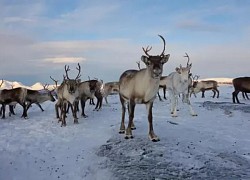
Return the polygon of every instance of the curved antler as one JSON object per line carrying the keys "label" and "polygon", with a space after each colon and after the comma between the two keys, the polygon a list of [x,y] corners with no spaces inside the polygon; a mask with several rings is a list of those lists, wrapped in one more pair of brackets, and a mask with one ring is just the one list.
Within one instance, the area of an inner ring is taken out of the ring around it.
{"label": "curved antler", "polygon": [[165,47],[166,43],[164,38],[162,37],[164,36],[158,35],[163,41],[164,45],[163,50],[160,56],[163,56],[165,51]]}
{"label": "curved antler", "polygon": [[54,77],[53,79],[51,75],[50,78],[55,82],[56,88],[58,84],[58,82],[60,80],[55,80]]}
{"label": "curved antler", "polygon": [[70,79],[68,75],[68,71],[70,71],[69,66],[65,65],[66,78],[69,79]]}
{"label": "curved antler", "polygon": [[187,65],[188,67],[190,59],[188,54],[186,53],[185,52],[186,56],[183,56],[188,58]]}
{"label": "curved antler", "polygon": [[74,79],[78,79],[81,75],[80,76],[81,68],[79,63],[78,62],[78,67],[75,68],[79,71],[77,77]]}

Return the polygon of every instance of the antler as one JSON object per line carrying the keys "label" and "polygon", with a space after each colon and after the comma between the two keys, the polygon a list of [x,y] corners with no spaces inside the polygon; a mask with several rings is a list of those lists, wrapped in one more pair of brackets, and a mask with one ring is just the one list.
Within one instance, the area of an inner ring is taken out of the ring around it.
{"label": "antler", "polygon": [[74,79],[78,79],[81,75],[80,76],[81,68],[79,63],[78,62],[78,67],[75,68],[79,71],[77,77]]}
{"label": "antler", "polygon": [[3,78],[2,81],[0,85],[0,88],[4,82]]}
{"label": "antler", "polygon": [[157,35],[163,40],[164,46],[163,50],[160,56],[163,56],[165,51],[165,47],[166,43],[164,38],[160,35]]}
{"label": "antler", "polygon": [[196,75],[191,77],[193,77],[193,80],[199,81],[198,80],[200,76]]}
{"label": "antler", "polygon": [[68,76],[68,71],[70,71],[69,66],[67,66],[65,65],[66,78],[69,79],[70,79]]}
{"label": "antler", "polygon": [[14,83],[12,81],[11,88],[14,89]]}
{"label": "antler", "polygon": [[141,69],[140,65],[140,61],[135,62],[137,63],[139,70]]}
{"label": "antler", "polygon": [[45,83],[47,84],[43,85],[44,90],[48,90],[48,88],[49,84]]}
{"label": "antler", "polygon": [[142,48],[144,52],[147,56],[152,56],[147,53],[152,49],[152,45],[149,49],[149,47],[148,45],[145,51],[144,47],[142,47]]}
{"label": "antler", "polygon": [[50,76],[50,78],[55,82],[56,88],[58,84],[58,82],[60,80],[56,80]]}
{"label": "antler", "polygon": [[188,58],[187,65],[188,67],[190,59],[188,54],[186,53],[185,52],[186,56],[183,56]]}

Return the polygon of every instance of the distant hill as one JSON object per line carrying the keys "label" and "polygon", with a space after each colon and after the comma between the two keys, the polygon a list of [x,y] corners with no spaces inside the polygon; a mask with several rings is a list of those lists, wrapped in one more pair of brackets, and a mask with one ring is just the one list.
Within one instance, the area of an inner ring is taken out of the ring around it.
{"label": "distant hill", "polygon": [[[15,82],[17,81],[12,82],[10,81],[4,80],[4,82],[0,88],[1,89],[10,89],[18,87],[24,87],[28,89],[39,90],[43,89],[43,84],[40,82],[38,82],[31,86],[28,86],[24,85],[20,82]],[[232,79],[234,78],[207,78],[203,79],[199,79],[199,81],[204,80],[214,80],[218,82],[218,84],[232,84]],[[49,85],[49,88],[50,90],[54,89],[54,85]],[[0,82],[1,84],[1,80]]]}
{"label": "distant hill", "polygon": [[31,89],[35,90],[39,90],[43,89],[43,87],[42,83],[38,82],[36,83],[35,84],[31,86]]}
{"label": "distant hill", "polygon": [[232,84],[232,82],[233,78],[204,78],[206,79],[201,79],[198,81],[207,80],[214,80],[218,82],[218,84]]}
{"label": "distant hill", "polygon": [[4,82],[0,88],[3,89],[10,89],[20,87],[24,87],[28,89],[31,89],[31,87],[23,85],[21,82],[15,82],[17,81],[11,82],[12,81],[3,80]]}

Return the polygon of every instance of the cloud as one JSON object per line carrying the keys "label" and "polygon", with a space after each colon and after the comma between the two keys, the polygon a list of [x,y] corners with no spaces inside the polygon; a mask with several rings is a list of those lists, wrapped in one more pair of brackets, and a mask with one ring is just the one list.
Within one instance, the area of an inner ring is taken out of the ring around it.
{"label": "cloud", "polygon": [[85,58],[81,57],[53,57],[51,58],[45,58],[44,60],[45,62],[49,62],[58,64],[73,63],[80,63],[84,61],[85,60],[86,60]]}
{"label": "cloud", "polygon": [[221,30],[221,27],[211,24],[202,22],[197,20],[191,19],[187,19],[189,20],[183,20],[176,23],[176,27],[182,29],[193,31],[204,31],[213,32],[217,32]]}

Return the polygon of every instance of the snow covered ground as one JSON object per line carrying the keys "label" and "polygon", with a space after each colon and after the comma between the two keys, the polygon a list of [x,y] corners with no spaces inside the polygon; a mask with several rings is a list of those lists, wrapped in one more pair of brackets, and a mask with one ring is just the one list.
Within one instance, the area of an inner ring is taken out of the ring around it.
{"label": "snow covered ground", "polygon": [[191,98],[194,110],[198,113],[197,117],[190,116],[187,106],[181,103],[179,105],[178,117],[172,118],[169,111],[170,105],[168,100],[161,102],[156,98],[153,109],[154,127],[155,133],[159,136],[161,141],[155,143],[148,140],[148,125],[145,105],[136,105],[135,124],[137,129],[133,131],[134,139],[125,140],[124,135],[118,134],[121,117],[121,108],[118,95],[108,96],[109,105],[104,105],[101,111],[93,111],[94,107],[89,105],[85,108],[88,118],[79,117],[79,124],[73,124],[72,115],[68,115],[66,127],[61,127],[55,118],[54,103],[50,102],[43,103],[44,113],[34,104],[28,113],[29,119],[21,119],[21,108],[17,104],[16,111],[17,115],[0,119],[0,180],[50,180],[63,179],[78,180],[82,179],[90,180],[137,179],[222,179],[250,179],[250,100],[243,100],[239,94],[240,100],[245,104],[232,104],[231,94],[233,90],[232,85],[219,86],[220,94],[220,99],[212,99],[212,92],[205,92],[206,98],[201,99],[201,94]]}

